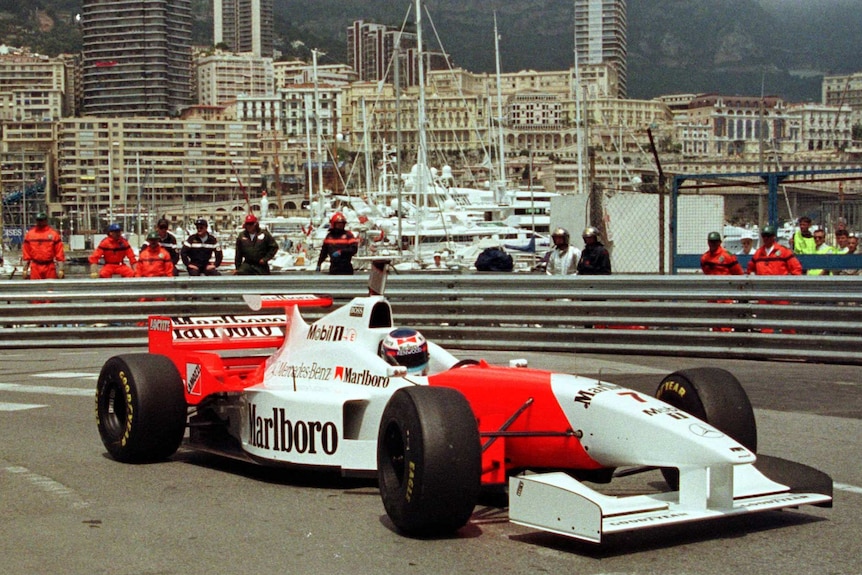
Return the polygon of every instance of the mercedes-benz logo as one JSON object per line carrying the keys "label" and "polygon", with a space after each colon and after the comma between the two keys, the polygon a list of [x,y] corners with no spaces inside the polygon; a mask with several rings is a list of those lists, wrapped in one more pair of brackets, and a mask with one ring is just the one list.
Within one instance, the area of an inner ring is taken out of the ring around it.
{"label": "mercedes-benz logo", "polygon": [[724,436],[724,434],[714,428],[710,428],[698,423],[694,423],[689,426],[690,431],[696,435],[705,438],[719,438]]}

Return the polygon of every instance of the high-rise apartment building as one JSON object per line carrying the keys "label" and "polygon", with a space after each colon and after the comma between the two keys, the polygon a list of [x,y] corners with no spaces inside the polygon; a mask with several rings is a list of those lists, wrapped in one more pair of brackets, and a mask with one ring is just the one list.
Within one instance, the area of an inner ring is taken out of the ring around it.
{"label": "high-rise apartment building", "polygon": [[214,0],[214,43],[217,45],[221,43],[225,44],[229,50],[239,53],[250,53],[259,57],[273,57],[273,34],[274,30],[273,9],[273,0]]}
{"label": "high-rise apartment building", "polygon": [[[389,26],[356,20],[347,30],[348,65],[356,72],[360,81],[378,81],[382,80],[392,82],[394,78],[394,68],[392,62],[396,46],[401,50],[401,58],[403,62],[408,61],[408,53],[413,53],[417,46],[417,35],[413,33],[402,33],[397,29]],[[402,65],[401,71],[406,72],[399,77],[402,84],[410,83],[410,77],[409,66]]]}
{"label": "high-rise apartment building", "polygon": [[224,105],[236,99],[240,94],[250,96],[262,96],[274,93],[274,76],[272,59],[255,56],[249,53],[237,54],[218,51],[212,54],[200,54],[196,57],[195,65],[197,81],[197,104],[207,106]]}
{"label": "high-rise apartment building", "polygon": [[83,45],[83,114],[111,117],[173,117],[183,108],[191,104],[191,0],[83,0],[82,13]]}
{"label": "high-rise apartment building", "polygon": [[47,121],[56,120],[71,113],[71,108],[66,105],[71,101],[66,98],[68,90],[67,84],[72,82],[72,65],[68,58],[52,58],[42,55],[32,54],[25,50],[11,48],[4,46],[0,48],[0,121]]}
{"label": "high-rise apartment building", "polygon": [[244,212],[241,188],[260,189],[259,134],[255,123],[232,120],[199,119],[97,118],[68,118],[60,121],[57,128],[57,181],[59,185],[59,205],[74,223],[74,229],[97,232],[112,222],[123,221],[128,231],[134,229],[139,219],[144,220],[146,229],[164,214],[184,224],[199,216],[227,229],[233,229]]}
{"label": "high-rise apartment building", "polygon": [[575,0],[575,46],[579,64],[610,64],[617,72],[618,78],[619,98],[626,98],[627,58],[627,33],[626,0]]}

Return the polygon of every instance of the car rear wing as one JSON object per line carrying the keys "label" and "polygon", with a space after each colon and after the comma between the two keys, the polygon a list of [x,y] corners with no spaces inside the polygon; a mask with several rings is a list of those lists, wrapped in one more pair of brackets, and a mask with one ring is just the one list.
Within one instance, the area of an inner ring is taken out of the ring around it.
{"label": "car rear wing", "polygon": [[202,351],[206,350],[263,348],[278,347],[283,343],[287,330],[286,316],[282,313],[271,315],[229,315],[198,317],[175,317],[151,316],[148,321],[149,348],[152,353],[165,353],[172,349],[185,348]]}
{"label": "car rear wing", "polygon": [[184,348],[201,351],[228,349],[256,349],[280,347],[288,331],[287,309],[297,306],[327,307],[332,305],[332,297],[307,294],[290,295],[247,295],[243,298],[252,310],[282,308],[284,313],[261,315],[253,314],[183,317],[150,316],[148,323],[150,351],[156,353],[165,353],[172,349]]}
{"label": "car rear wing", "polygon": [[285,309],[296,306],[305,307],[330,307],[333,302],[332,297],[327,295],[301,294],[278,295],[272,294],[261,295],[257,294],[243,295],[244,300],[251,310],[257,311],[267,308],[283,308]]}

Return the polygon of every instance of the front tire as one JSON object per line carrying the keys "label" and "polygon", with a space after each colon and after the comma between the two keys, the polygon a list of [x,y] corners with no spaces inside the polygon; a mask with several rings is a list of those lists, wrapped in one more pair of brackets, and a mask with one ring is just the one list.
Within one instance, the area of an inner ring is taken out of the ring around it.
{"label": "front tire", "polygon": [[379,429],[377,453],[379,486],[385,510],[396,527],[404,533],[413,536],[437,536],[450,534],[466,524],[476,504],[481,481],[481,445],[476,419],[465,397],[455,389],[419,386],[399,389],[391,397],[384,411]]}
{"label": "front tire", "polygon": [[175,365],[166,356],[151,354],[127,354],[110,358],[104,365],[98,378],[96,396],[96,407],[98,427],[103,444],[114,459],[128,463],[141,463],[165,459],[174,453],[180,445],[185,431],[187,410],[181,377]]}
{"label": "front tire", "polygon": [[[665,377],[658,387],[655,396],[659,399],[710,424],[755,453],[757,449],[757,431],[753,408],[747,395],[737,378],[727,371],[719,368],[704,367],[677,371]],[[678,488],[678,469],[663,468],[662,472],[669,485],[674,489]]]}

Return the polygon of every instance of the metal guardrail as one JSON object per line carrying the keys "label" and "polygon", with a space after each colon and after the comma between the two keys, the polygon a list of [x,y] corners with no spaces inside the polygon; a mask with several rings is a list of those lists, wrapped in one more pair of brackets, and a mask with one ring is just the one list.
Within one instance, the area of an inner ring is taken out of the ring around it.
{"label": "metal guardrail", "polygon": [[[511,274],[412,274],[389,276],[386,289],[397,323],[418,328],[429,338],[449,348],[493,350],[616,353],[760,359],[786,359],[862,365],[862,276],[788,277],[646,276],[564,277]],[[241,299],[244,293],[328,293],[338,306],[367,291],[366,278],[306,274],[247,277],[100,280],[0,281],[0,349],[26,348],[146,346],[145,318],[149,315],[196,316],[251,313]],[[308,307],[302,314],[312,321],[328,311]]]}

